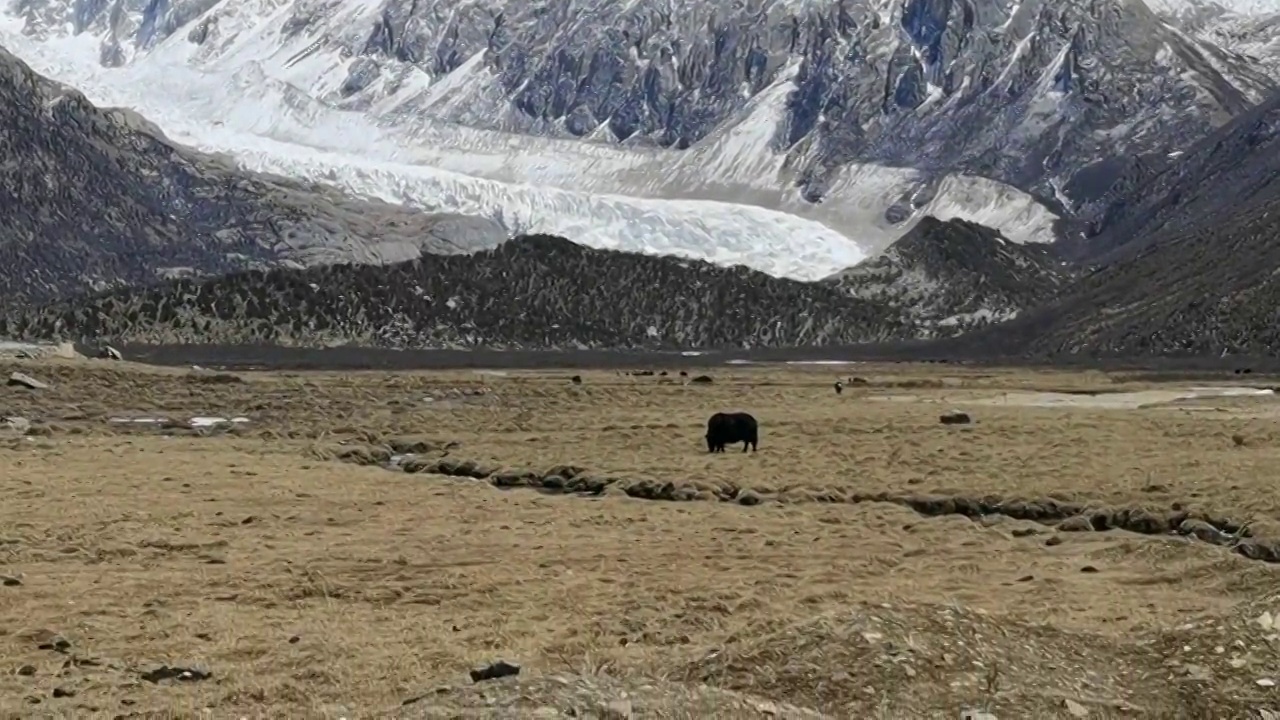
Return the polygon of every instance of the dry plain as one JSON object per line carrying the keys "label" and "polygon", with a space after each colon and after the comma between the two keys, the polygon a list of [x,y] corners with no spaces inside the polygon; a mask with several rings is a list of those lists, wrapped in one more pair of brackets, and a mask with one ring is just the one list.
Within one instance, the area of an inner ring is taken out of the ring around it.
{"label": "dry plain", "polygon": [[[968,709],[1002,718],[1276,718],[1280,708],[1280,566],[1272,539],[1280,539],[1280,400],[1271,395],[1177,399],[1199,383],[1099,373],[967,369],[949,366],[731,367],[710,371],[710,385],[669,376],[567,371],[221,374],[96,361],[0,362],[49,383],[47,388],[0,387],[0,414],[29,423],[0,434],[0,717],[955,718]],[[750,410],[761,422],[760,452],[708,455],[700,437],[711,411]],[[521,664],[519,677],[472,683],[468,670],[499,659]],[[243,416],[247,422],[191,430],[193,416]],[[940,413],[968,411],[972,425],[941,425]],[[837,396],[832,381],[860,377]]]}

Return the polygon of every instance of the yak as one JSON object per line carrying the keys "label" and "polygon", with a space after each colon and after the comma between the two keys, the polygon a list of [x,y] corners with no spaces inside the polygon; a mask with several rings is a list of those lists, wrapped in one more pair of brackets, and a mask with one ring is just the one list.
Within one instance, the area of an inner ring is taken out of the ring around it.
{"label": "yak", "polygon": [[747,452],[748,445],[754,453],[758,444],[758,423],[752,415],[742,412],[734,413],[716,413],[708,420],[706,438],[709,453],[724,452],[727,444],[735,443],[740,441],[744,443],[743,452]]}

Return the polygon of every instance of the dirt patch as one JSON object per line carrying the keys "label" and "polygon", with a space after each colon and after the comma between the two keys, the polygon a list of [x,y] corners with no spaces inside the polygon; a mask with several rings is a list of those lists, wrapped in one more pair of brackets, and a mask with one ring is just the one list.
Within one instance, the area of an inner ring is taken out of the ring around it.
{"label": "dirt patch", "polygon": [[408,720],[467,717],[494,720],[520,717],[556,719],[591,718],[602,720],[624,720],[630,718],[661,718],[665,720],[700,720],[711,717],[772,718],[780,720],[822,720],[831,716],[812,710],[701,684],[637,679],[619,679],[599,674],[588,676],[559,674],[538,677],[505,679],[483,684],[441,686],[409,699],[400,711],[387,715]]}
{"label": "dirt patch", "polygon": [[[1273,701],[1270,686],[1257,680],[1271,680],[1266,658],[1274,657],[1275,644],[1242,623],[1219,636],[1231,638],[1229,653],[1219,645],[1175,646],[1179,640],[1194,635],[1194,627],[1178,633],[1159,633],[1151,642],[1163,650],[1155,653],[1103,635],[1064,634],[1047,623],[1012,621],[959,607],[907,603],[860,607],[774,630],[749,643],[715,652],[685,668],[685,678],[748,692],[793,698],[833,713],[850,710],[849,698],[861,698],[852,704],[864,712],[878,712],[887,717],[947,717],[961,707],[1003,716],[1048,718],[1081,717],[1253,717],[1254,710]],[[1213,687],[1211,671],[1206,663],[1222,668],[1230,687]],[[778,669],[761,674],[761,667]]]}

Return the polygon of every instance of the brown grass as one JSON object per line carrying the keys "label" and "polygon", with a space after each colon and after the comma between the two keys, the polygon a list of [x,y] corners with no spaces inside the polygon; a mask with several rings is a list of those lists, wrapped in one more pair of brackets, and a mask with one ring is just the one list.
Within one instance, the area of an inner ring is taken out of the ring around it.
{"label": "brown grass", "polygon": [[[867,383],[833,394],[834,370],[731,369],[717,372],[710,386],[684,385],[681,378],[584,373],[581,386],[562,373],[248,374],[235,379],[102,362],[45,362],[21,367],[53,385],[42,392],[0,387],[0,413],[30,419],[31,434],[0,438],[0,573],[22,583],[0,587],[0,717],[562,717],[707,717],[958,717],[963,708],[987,708],[999,717],[1076,717],[1243,718],[1279,704],[1259,679],[1280,681],[1275,633],[1252,621],[1264,611],[1278,612],[1276,567],[1185,537],[1061,531],[1028,520],[927,517],[895,504],[817,502],[858,493],[1056,498],[1095,507],[1186,508],[1249,523],[1256,534],[1278,538],[1280,448],[1271,399],[1215,399],[1129,410],[1021,407],[984,401],[1018,391],[1157,388],[1104,375],[857,366]],[[594,498],[496,489],[484,481],[399,472],[329,459],[346,447],[374,448],[394,440],[431,440],[432,453],[518,471],[576,464],[599,476],[753,490],[764,503],[644,501],[609,490]],[[707,415],[721,409],[748,409],[762,421],[760,452],[708,455],[700,438]],[[235,430],[205,432],[108,422],[124,415],[246,415],[252,422]],[[521,679],[471,684],[467,670],[500,657],[523,664]],[[209,670],[208,680],[147,682],[140,675],[163,664]],[[972,413],[974,425],[943,427],[937,415],[954,407]],[[70,646],[49,648],[52,633]]]}

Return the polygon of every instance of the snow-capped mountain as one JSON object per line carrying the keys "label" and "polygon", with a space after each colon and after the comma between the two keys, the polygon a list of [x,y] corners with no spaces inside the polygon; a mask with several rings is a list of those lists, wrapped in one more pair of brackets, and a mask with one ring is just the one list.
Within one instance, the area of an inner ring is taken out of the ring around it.
{"label": "snow-capped mountain", "polygon": [[425,213],[397,204],[351,197],[333,186],[244,171],[223,157],[200,153],[174,143],[143,118],[128,110],[96,108],[75,90],[47,80],[0,47],[0,312],[111,287],[149,285],[167,278],[215,276],[253,268],[300,267],[323,264],[385,265],[420,257],[423,251],[441,255],[473,253],[508,241],[506,230],[487,219]]}
{"label": "snow-capped mountain", "polygon": [[[696,256],[803,279],[824,277],[884,248],[926,215],[978,221],[1019,242],[1053,240],[1056,220],[1089,211],[1121,171],[1113,157],[1175,153],[1276,90],[1268,66],[1215,40],[1232,29],[1265,25],[1261,0],[1198,4],[1168,0],[751,0],[730,5],[697,0],[10,0],[0,41],[40,71],[82,89],[95,102],[132,106],[176,138],[205,149],[227,150],[250,168],[297,175],[436,210],[498,217],[514,230],[556,232],[592,246]],[[1254,29],[1249,48],[1268,53],[1263,29]]]}

